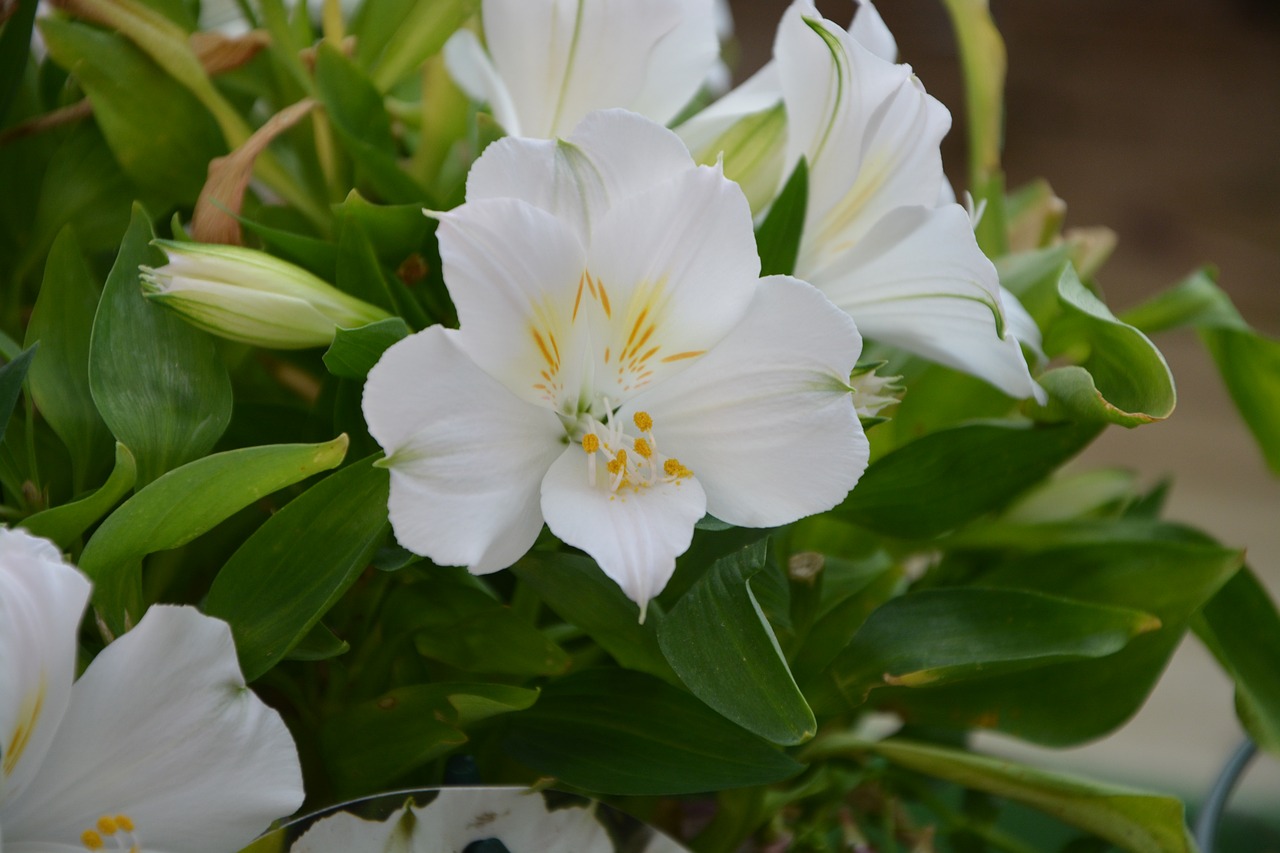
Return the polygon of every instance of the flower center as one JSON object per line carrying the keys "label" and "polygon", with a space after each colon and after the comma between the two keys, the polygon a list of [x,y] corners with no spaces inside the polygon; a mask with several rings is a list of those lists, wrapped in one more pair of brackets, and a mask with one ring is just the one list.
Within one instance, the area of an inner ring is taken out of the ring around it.
{"label": "flower center", "polygon": [[658,483],[677,482],[692,476],[693,472],[674,457],[665,456],[658,451],[658,443],[653,431],[654,421],[649,413],[641,411],[635,413],[632,420],[638,436],[630,435],[616,423],[606,401],[606,424],[593,420],[589,429],[581,438],[581,444],[588,461],[588,482],[593,488],[601,485],[597,457],[603,457],[605,481],[613,497],[628,490],[637,492]]}
{"label": "flower center", "polygon": [[80,836],[81,844],[86,850],[95,851],[110,849],[130,853],[140,853],[141,846],[134,832],[134,822],[126,815],[118,814],[114,816],[102,815],[96,822],[93,828],[85,830]]}

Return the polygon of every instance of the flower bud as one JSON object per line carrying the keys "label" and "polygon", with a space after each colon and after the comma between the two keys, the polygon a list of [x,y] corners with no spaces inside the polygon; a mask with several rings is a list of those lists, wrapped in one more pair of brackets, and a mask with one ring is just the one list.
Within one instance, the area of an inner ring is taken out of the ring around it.
{"label": "flower bud", "polygon": [[388,312],[342,292],[303,269],[265,253],[241,247],[156,240],[155,244],[165,251],[169,263],[157,269],[141,267],[141,280],[145,295],[180,313],[187,321],[218,336],[258,346],[279,349],[296,349],[330,345],[338,327],[353,328],[388,318]]}

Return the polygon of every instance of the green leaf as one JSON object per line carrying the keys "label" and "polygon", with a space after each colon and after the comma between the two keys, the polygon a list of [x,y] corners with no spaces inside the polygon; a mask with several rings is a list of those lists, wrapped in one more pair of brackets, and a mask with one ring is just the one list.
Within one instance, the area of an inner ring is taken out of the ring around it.
{"label": "green leaf", "polygon": [[479,5],[479,0],[417,0],[397,27],[390,33],[381,56],[373,68],[373,81],[379,91],[385,92],[406,76],[421,67],[422,63],[439,51],[447,40],[475,11]]}
{"label": "green leaf", "polygon": [[1092,833],[1124,849],[1136,853],[1196,853],[1196,848],[1187,832],[1182,803],[1178,799],[1043,770],[954,749],[894,739],[871,743],[861,742],[847,736],[838,736],[821,744],[816,743],[812,758],[834,756],[850,751],[872,751],[899,766],[1030,806],[1070,825]]}
{"label": "green leaf", "polygon": [[1244,567],[1206,604],[1194,623],[1195,630],[1235,682],[1237,706],[1243,723],[1255,742],[1272,754],[1280,755],[1280,617],[1266,590],[1252,571]]}
{"label": "green leaf", "polygon": [[766,784],[799,774],[803,766],[758,737],[734,725],[690,695],[656,678],[627,670],[588,669],[548,684],[534,708],[509,718],[510,732],[506,742],[507,751],[520,762],[571,785],[606,794],[631,795],[675,795]]}
{"label": "green leaf", "polygon": [[251,682],[267,672],[307,636],[367,566],[384,539],[387,527],[388,474],[373,466],[371,457],[328,476],[274,514],[245,541],[221,569],[209,590],[205,611],[230,623],[244,677]]}
{"label": "green leaf", "polygon": [[410,335],[411,331],[401,318],[393,317],[353,329],[338,328],[333,343],[323,356],[324,363],[331,374],[344,378],[363,379],[389,346]]}
{"label": "green leaf", "polygon": [[167,473],[138,492],[114,512],[99,527],[85,547],[78,564],[94,583],[94,603],[109,629],[117,636],[140,619],[144,608],[141,591],[141,561],[147,554],[182,546],[245,507],[270,494],[321,471],[336,467],[344,458],[348,442],[345,435],[326,443],[279,445],[239,449],[202,458]]}
{"label": "green leaf", "polygon": [[115,461],[113,469],[106,481],[98,490],[79,500],[43,511],[24,519],[20,525],[33,534],[50,539],[66,551],[70,550],[87,529],[100,519],[133,489],[136,478],[136,465],[133,455],[125,445],[117,442],[115,448]]}
{"label": "green leaf", "polygon": [[0,368],[0,441],[4,438],[5,432],[22,390],[22,385],[30,367],[37,348],[32,346]]}
{"label": "green leaf", "polygon": [[658,630],[663,618],[660,609],[651,603],[645,624],[639,623],[639,606],[626,597],[619,586],[602,572],[593,560],[578,555],[530,552],[511,568],[522,583],[533,589],[544,602],[563,619],[581,629],[624,667],[645,672],[673,683],[679,681],[659,648]]}
{"label": "green leaf", "polygon": [[33,25],[36,17],[37,0],[19,0],[0,35],[0,127],[6,126],[6,117],[22,82],[24,69],[27,65]]}
{"label": "green leaf", "polygon": [[991,421],[967,424],[929,434],[888,454],[871,465],[836,514],[881,533],[902,538],[931,538],[1006,504],[1051,473],[1090,442],[1099,430],[1098,426],[1067,424],[1032,426],[1024,423]]}
{"label": "green leaf", "polygon": [[1160,628],[1160,621],[1151,614],[1132,609],[1085,603],[1055,596],[1017,590],[958,587],[920,591],[890,600],[871,615],[829,667],[831,677],[851,705],[861,704],[873,688],[888,685],[928,687],[1042,666],[1063,661],[1105,657],[1122,649],[1133,637]]}
{"label": "green leaf", "polygon": [[124,172],[141,186],[161,196],[168,204],[193,204],[204,182],[209,160],[226,153],[220,128],[202,104],[185,88],[121,35],[64,18],[42,18],[39,25],[50,53],[61,66],[72,71],[93,104],[95,119]]}
{"label": "green leaf", "polygon": [[94,403],[117,440],[129,447],[137,459],[139,485],[150,483],[162,474],[206,454],[224,431],[231,417],[232,393],[227,371],[211,337],[184,322],[177,315],[144,299],[139,282],[139,265],[163,265],[164,255],[149,245],[154,236],[147,214],[135,205],[130,226],[110,274],[96,314],[90,347],[89,385]]}
{"label": "green leaf", "polygon": [[794,273],[804,226],[808,195],[808,168],[805,159],[801,158],[756,233],[756,240],[761,262],[761,276],[778,274],[789,275]]}
{"label": "green leaf", "polygon": [[322,623],[318,622],[312,628],[290,651],[285,657],[290,660],[313,661],[327,660],[344,654],[351,648],[348,643],[338,637]]}
{"label": "green leaf", "polygon": [[28,378],[31,394],[42,415],[66,446],[71,456],[75,483],[87,483],[94,461],[103,459],[110,444],[110,435],[93,402],[89,381],[90,341],[99,299],[99,291],[88,270],[71,226],[67,226],[58,234],[48,257],[43,281],[26,332],[27,345],[42,341],[40,357],[32,365]]}
{"label": "green leaf", "polygon": [[772,629],[748,581],[764,567],[768,552],[767,543],[762,541],[718,561],[684,595],[663,621],[658,637],[663,653],[684,684],[708,705],[742,727],[776,744],[793,745],[809,740],[816,731],[816,719],[792,677]]}
{"label": "green leaf", "polygon": [[1173,378],[1161,353],[1141,331],[1115,318],[1107,307],[1080,282],[1073,267],[1067,263],[1063,268],[1057,284],[1061,313],[1045,335],[1045,352],[1052,357],[1065,354],[1082,363],[1048,371],[1040,377],[1040,383],[1052,396],[1047,410],[1054,418],[1063,415],[1082,422],[1112,423],[1130,427],[1165,419],[1172,413],[1176,402]]}

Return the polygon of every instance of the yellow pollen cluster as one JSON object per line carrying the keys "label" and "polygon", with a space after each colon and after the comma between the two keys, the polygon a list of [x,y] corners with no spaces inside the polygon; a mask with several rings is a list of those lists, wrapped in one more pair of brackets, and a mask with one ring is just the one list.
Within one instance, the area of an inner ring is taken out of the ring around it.
{"label": "yellow pollen cluster", "polygon": [[[135,839],[130,836],[134,830],[134,822],[126,815],[119,814],[114,816],[104,815],[98,818],[94,828],[86,830],[82,833],[80,839],[83,847],[90,851],[103,850],[106,846],[104,836],[116,840],[116,849],[126,849],[131,853],[137,853],[140,849]],[[114,838],[118,834],[129,836],[124,838]],[[125,843],[128,847],[124,848]]]}
{"label": "yellow pollen cluster", "polygon": [[642,411],[633,414],[632,420],[640,436],[628,436],[613,420],[612,409],[605,400],[606,420],[604,424],[596,423],[580,440],[587,457],[587,470],[588,484],[598,486],[596,453],[603,453],[608,476],[606,484],[610,492],[628,489],[638,491],[663,483],[674,483],[693,476],[693,471],[676,459],[663,456],[653,430],[655,420],[649,413]]}
{"label": "yellow pollen cluster", "polygon": [[102,836],[94,830],[87,830],[81,834],[82,845],[89,850],[102,850],[105,846]]}
{"label": "yellow pollen cluster", "polygon": [[649,442],[643,438],[637,438],[634,442],[633,446],[636,454],[645,459],[650,459],[653,454],[653,450]]}
{"label": "yellow pollen cluster", "polygon": [[582,446],[584,451],[589,454],[595,454],[600,448],[600,442],[598,437],[594,433],[583,436],[582,441]]}
{"label": "yellow pollen cluster", "polygon": [[626,467],[627,455],[625,449],[619,449],[615,457],[609,460],[607,467],[610,473],[616,475]]}
{"label": "yellow pollen cluster", "polygon": [[639,411],[634,414],[633,418],[636,428],[644,432],[650,431],[653,427],[653,419],[647,412]]}
{"label": "yellow pollen cluster", "polygon": [[676,479],[692,476],[693,472],[682,464],[678,459],[671,457],[666,460],[663,465],[664,473],[669,477]]}

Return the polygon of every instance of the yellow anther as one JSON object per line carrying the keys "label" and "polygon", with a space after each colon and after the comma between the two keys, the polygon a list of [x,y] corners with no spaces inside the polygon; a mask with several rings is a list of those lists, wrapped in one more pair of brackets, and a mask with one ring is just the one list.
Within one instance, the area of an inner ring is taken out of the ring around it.
{"label": "yellow anther", "polygon": [[592,454],[598,451],[600,447],[600,442],[598,437],[592,433],[588,433],[582,437],[582,446],[585,452]]}
{"label": "yellow anther", "polygon": [[652,455],[652,448],[647,440],[643,438],[637,438],[634,442],[634,450],[641,458],[649,459]]}
{"label": "yellow anther", "polygon": [[639,411],[634,414],[633,419],[636,427],[643,432],[651,431],[653,424],[653,419],[647,412]]}
{"label": "yellow anther", "polygon": [[131,819],[125,815],[115,815],[115,822],[119,828],[125,832],[134,832],[134,825]]}
{"label": "yellow anther", "polygon": [[693,472],[682,464],[677,458],[672,457],[667,459],[663,466],[663,470],[669,477],[678,478],[692,476]]}
{"label": "yellow anther", "polygon": [[610,473],[616,475],[625,468],[627,457],[625,449],[620,449],[615,457],[608,462],[607,467]]}
{"label": "yellow anther", "polygon": [[104,842],[100,834],[93,830],[87,830],[82,833],[81,838],[82,845],[89,850],[102,850],[105,846]]}
{"label": "yellow anther", "polygon": [[109,836],[115,834],[119,828],[118,822],[110,816],[104,815],[97,820],[96,824],[98,831],[105,835]]}

